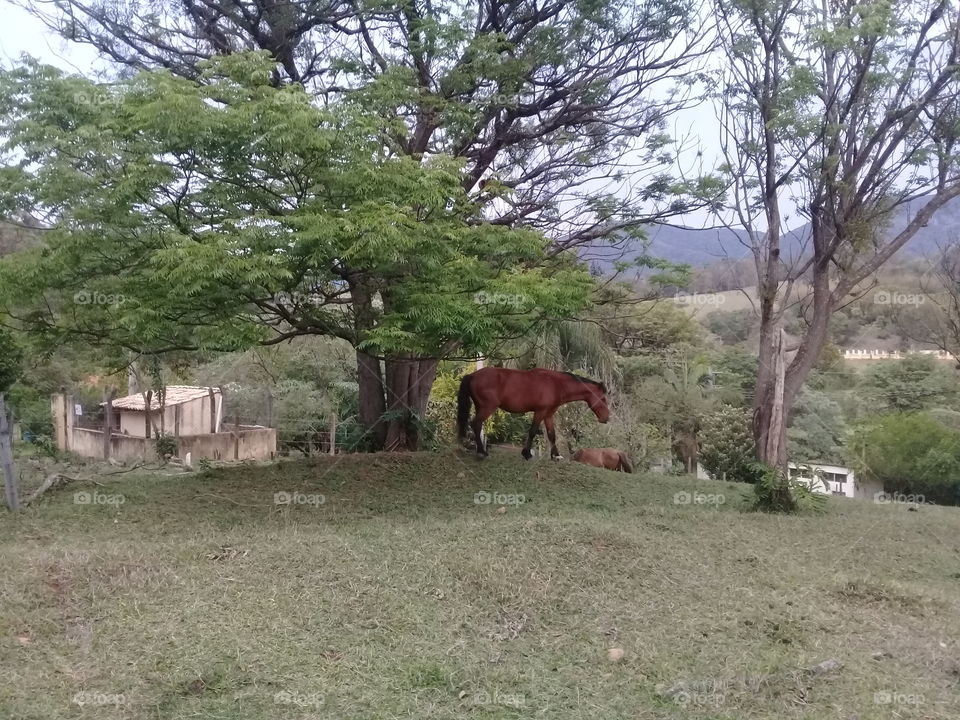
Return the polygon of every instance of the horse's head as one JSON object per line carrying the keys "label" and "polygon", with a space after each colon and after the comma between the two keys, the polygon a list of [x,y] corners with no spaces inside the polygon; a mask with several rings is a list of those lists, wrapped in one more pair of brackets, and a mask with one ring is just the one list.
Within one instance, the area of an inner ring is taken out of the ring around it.
{"label": "horse's head", "polygon": [[610,413],[607,403],[605,386],[600,383],[591,385],[590,393],[586,401],[600,423],[605,423],[609,421]]}

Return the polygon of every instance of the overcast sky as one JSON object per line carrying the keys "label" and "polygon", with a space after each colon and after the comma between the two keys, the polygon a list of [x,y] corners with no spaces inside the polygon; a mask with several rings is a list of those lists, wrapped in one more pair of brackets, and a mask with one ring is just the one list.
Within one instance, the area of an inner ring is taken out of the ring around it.
{"label": "overcast sky", "polygon": [[91,48],[68,42],[49,32],[41,22],[31,16],[24,10],[7,2],[0,0],[0,56],[4,67],[8,68],[25,53],[53,65],[85,74],[90,72],[97,63],[96,54]]}

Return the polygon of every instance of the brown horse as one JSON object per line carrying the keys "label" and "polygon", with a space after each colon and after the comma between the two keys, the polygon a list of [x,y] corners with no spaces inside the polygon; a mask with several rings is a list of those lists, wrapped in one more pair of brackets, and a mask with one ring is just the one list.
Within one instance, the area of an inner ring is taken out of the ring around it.
{"label": "brown horse", "polygon": [[483,443],[481,433],[484,421],[498,408],[511,413],[534,412],[533,420],[522,454],[525,459],[530,459],[533,439],[540,431],[540,423],[545,426],[551,447],[551,458],[561,459],[556,444],[554,414],[560,405],[577,401],[586,402],[602,424],[609,420],[605,386],[601,383],[569,373],[537,368],[526,371],[492,367],[486,367],[462,378],[458,395],[458,435],[465,439],[472,401],[477,409],[471,425],[474,432],[478,456],[485,457],[487,453]]}
{"label": "brown horse", "polygon": [[632,473],[632,464],[625,453],[614,448],[585,448],[575,452],[573,456],[574,461],[610,470]]}

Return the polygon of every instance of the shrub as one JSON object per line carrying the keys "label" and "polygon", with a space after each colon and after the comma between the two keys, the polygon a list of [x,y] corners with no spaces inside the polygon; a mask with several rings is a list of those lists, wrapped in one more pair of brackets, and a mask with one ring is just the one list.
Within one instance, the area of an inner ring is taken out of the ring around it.
{"label": "shrub", "polygon": [[923,495],[927,500],[944,504],[960,505],[960,432],[943,424],[928,413],[889,414],[859,427],[851,439],[852,463],[861,475],[882,482],[886,491]]}
{"label": "shrub", "polygon": [[751,417],[748,410],[734,407],[726,407],[704,416],[701,433],[701,448],[699,462],[712,478],[738,482],[756,483],[762,471],[756,464],[755,447],[751,427]]}
{"label": "shrub", "polygon": [[755,462],[751,468],[755,481],[754,486],[753,509],[770,512],[820,512],[825,508],[827,496],[815,491],[805,483],[793,478],[784,478],[783,470]]}
{"label": "shrub", "polygon": [[177,438],[169,434],[159,434],[155,439],[155,446],[157,454],[163,461],[177,455],[178,451],[178,443]]}

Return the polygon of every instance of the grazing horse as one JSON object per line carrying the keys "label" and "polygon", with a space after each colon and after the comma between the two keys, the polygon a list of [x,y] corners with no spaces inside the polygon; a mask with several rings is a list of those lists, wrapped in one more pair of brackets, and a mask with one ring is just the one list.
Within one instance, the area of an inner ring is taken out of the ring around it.
{"label": "grazing horse", "polygon": [[614,448],[585,448],[575,452],[573,456],[574,461],[610,470],[632,473],[632,464],[625,453]]}
{"label": "grazing horse", "polygon": [[545,426],[551,447],[551,458],[561,459],[556,446],[554,414],[560,405],[578,401],[585,401],[602,424],[609,420],[605,386],[601,383],[569,373],[537,368],[529,370],[517,370],[493,367],[485,367],[462,378],[458,395],[458,436],[465,439],[472,401],[477,409],[471,425],[474,433],[478,456],[482,458],[487,455],[482,439],[481,433],[484,422],[498,408],[511,413],[534,412],[533,420],[522,454],[525,459],[530,459],[533,439],[540,431],[540,423]]}

